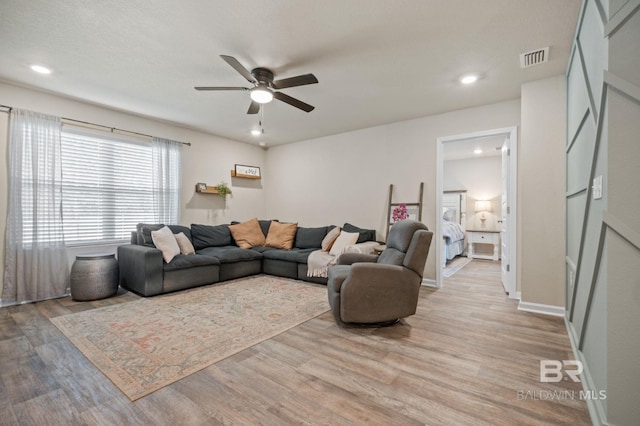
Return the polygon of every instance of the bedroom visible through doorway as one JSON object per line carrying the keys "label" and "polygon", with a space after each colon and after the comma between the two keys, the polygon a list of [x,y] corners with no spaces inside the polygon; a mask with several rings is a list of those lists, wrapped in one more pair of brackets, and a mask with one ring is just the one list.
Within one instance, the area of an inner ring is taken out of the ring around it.
{"label": "bedroom visible through doorway", "polygon": [[[515,150],[517,146],[517,128],[513,127],[438,138],[437,147],[437,197],[436,246],[436,287],[442,286],[442,279],[462,269],[471,258],[499,262],[504,290],[512,298],[517,298],[515,278],[515,243],[515,200],[516,178]],[[474,250],[469,250],[471,243]]]}

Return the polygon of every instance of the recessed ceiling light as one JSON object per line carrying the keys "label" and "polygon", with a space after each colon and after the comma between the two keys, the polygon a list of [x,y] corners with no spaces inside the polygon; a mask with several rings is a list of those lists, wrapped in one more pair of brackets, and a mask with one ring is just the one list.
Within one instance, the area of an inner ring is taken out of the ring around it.
{"label": "recessed ceiling light", "polygon": [[251,133],[254,136],[258,136],[262,134],[262,131],[259,129],[253,129],[252,128]]}
{"label": "recessed ceiling light", "polygon": [[45,74],[49,74],[52,72],[49,68],[39,65],[32,65],[30,68],[34,71],[38,73]]}
{"label": "recessed ceiling light", "polygon": [[460,78],[460,82],[463,84],[468,85],[473,83],[477,81],[478,80],[478,76],[473,74],[468,74],[470,75],[466,75]]}
{"label": "recessed ceiling light", "polygon": [[477,148],[473,151],[475,155],[476,154],[482,154],[483,151],[481,150],[483,149]]}

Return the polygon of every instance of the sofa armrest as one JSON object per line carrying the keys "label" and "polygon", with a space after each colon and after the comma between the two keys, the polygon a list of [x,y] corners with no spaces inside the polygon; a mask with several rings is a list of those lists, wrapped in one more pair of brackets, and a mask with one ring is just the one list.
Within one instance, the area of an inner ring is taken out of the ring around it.
{"label": "sofa armrest", "polygon": [[338,257],[336,264],[341,265],[351,265],[354,263],[362,262],[373,263],[377,263],[378,256],[373,254],[351,253],[344,253]]}
{"label": "sofa armrest", "polygon": [[125,288],[144,296],[151,296],[163,293],[163,263],[162,252],[156,248],[132,244],[119,246],[117,247],[120,276],[120,285]]}

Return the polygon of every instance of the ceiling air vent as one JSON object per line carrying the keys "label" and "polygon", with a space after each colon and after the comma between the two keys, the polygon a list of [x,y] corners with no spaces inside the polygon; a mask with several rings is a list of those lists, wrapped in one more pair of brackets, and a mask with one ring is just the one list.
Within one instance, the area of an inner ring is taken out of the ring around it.
{"label": "ceiling air vent", "polygon": [[520,62],[521,68],[525,68],[540,64],[548,61],[548,57],[549,47],[544,47],[546,48],[539,49],[525,53],[520,54]]}

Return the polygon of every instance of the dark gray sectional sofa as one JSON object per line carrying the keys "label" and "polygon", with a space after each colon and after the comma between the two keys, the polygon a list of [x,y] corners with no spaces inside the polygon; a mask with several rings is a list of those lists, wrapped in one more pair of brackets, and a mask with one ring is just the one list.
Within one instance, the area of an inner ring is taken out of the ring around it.
{"label": "dark gray sectional sofa", "polygon": [[[178,255],[168,263],[164,262],[162,252],[154,246],[151,236],[151,232],[159,229],[165,225],[138,224],[136,232],[132,232],[131,244],[119,246],[117,251],[120,270],[120,286],[143,296],[151,296],[262,273],[324,284],[328,281],[324,278],[307,276],[307,259],[310,253],[321,248],[321,243],[325,236],[335,226],[312,227],[298,227],[293,248],[289,250],[261,246],[245,249],[237,246],[227,225],[205,225],[193,224],[189,227],[178,225],[168,225],[174,234],[184,233],[192,243],[196,251],[196,255]],[[346,232],[360,232],[358,242],[375,241],[375,230],[362,229],[346,223],[343,228]],[[259,224],[266,238],[271,220],[260,220]]]}

